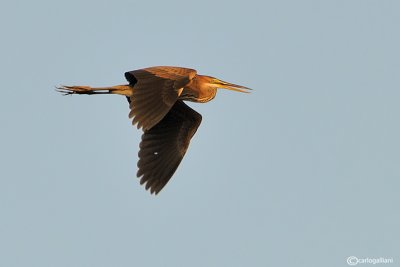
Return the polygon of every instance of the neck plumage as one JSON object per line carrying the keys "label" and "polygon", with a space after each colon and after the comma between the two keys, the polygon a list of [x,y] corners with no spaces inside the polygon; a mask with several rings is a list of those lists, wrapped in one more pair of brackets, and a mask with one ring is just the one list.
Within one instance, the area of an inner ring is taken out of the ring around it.
{"label": "neck plumage", "polygon": [[197,76],[192,80],[193,81],[186,86],[185,86],[179,98],[179,99],[189,101],[201,103],[203,103],[207,102],[211,100],[215,97],[217,89],[213,87],[201,80],[202,76]]}

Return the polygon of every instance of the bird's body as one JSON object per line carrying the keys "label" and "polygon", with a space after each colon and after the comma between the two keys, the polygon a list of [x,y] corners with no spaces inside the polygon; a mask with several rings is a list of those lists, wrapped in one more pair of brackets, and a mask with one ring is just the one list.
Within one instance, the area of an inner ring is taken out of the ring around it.
{"label": "bird's body", "polygon": [[129,117],[133,119],[132,123],[143,129],[142,140],[140,146],[137,177],[141,177],[141,184],[146,183],[146,189],[150,189],[151,193],[157,193],[162,189],[172,176],[182,160],[192,138],[201,122],[201,115],[186,105],[183,101],[188,101],[204,103],[211,100],[215,97],[218,87],[246,93],[249,88],[225,82],[209,76],[199,75],[195,70],[186,68],[165,66],[158,66],[126,72],[125,76],[130,84],[95,88],[87,86],[61,86],[57,89],[64,94],[119,94],[127,97],[130,107]]}

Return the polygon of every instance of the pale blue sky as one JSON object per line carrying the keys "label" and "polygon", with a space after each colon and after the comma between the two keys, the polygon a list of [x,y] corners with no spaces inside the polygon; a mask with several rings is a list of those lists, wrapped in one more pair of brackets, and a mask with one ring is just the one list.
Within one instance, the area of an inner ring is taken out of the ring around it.
{"label": "pale blue sky", "polygon": [[[195,266],[308,266],[347,266],[345,257],[392,257],[399,264],[400,232],[399,228],[400,178],[400,62],[400,2],[392,0],[298,1],[130,1],[39,1],[3,1],[0,5],[1,48],[0,149],[0,266],[34,267],[95,266]],[[201,73],[250,87],[256,90],[250,95],[221,90],[214,101],[206,104],[189,104],[203,115],[203,121],[180,167],[170,182],[156,198],[140,187],[135,174],[140,131],[130,125],[127,100],[118,96],[80,96],[64,97],[54,91],[54,85],[77,84],[99,86],[125,83],[123,72],[152,65],[174,65],[195,68]]]}

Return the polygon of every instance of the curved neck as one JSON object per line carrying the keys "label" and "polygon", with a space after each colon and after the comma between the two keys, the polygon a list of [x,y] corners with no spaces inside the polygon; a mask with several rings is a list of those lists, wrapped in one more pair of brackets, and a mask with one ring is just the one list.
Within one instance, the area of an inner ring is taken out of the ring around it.
{"label": "curved neck", "polygon": [[204,103],[209,101],[215,98],[217,92],[217,88],[211,84],[203,80],[204,76],[198,75],[186,86],[185,86],[183,91],[179,98],[183,100],[185,100],[195,102]]}

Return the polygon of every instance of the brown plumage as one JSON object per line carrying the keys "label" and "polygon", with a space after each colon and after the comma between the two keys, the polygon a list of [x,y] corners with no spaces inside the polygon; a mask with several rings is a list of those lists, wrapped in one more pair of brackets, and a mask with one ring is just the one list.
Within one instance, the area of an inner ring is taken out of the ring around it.
{"label": "brown plumage", "polygon": [[165,66],[147,68],[126,72],[125,76],[130,84],[95,88],[87,86],[60,86],[57,90],[67,95],[72,94],[118,94],[127,96],[130,107],[129,118],[133,119],[131,123],[144,131],[140,145],[137,175],[140,179],[140,183],[145,184],[145,188],[156,194],[166,185],[176,170],[184,156],[191,140],[201,122],[201,115],[186,105],[183,100],[195,102],[208,102],[216,96],[217,87],[247,93],[249,88],[225,82],[209,76],[198,75],[195,70],[186,68]]}

